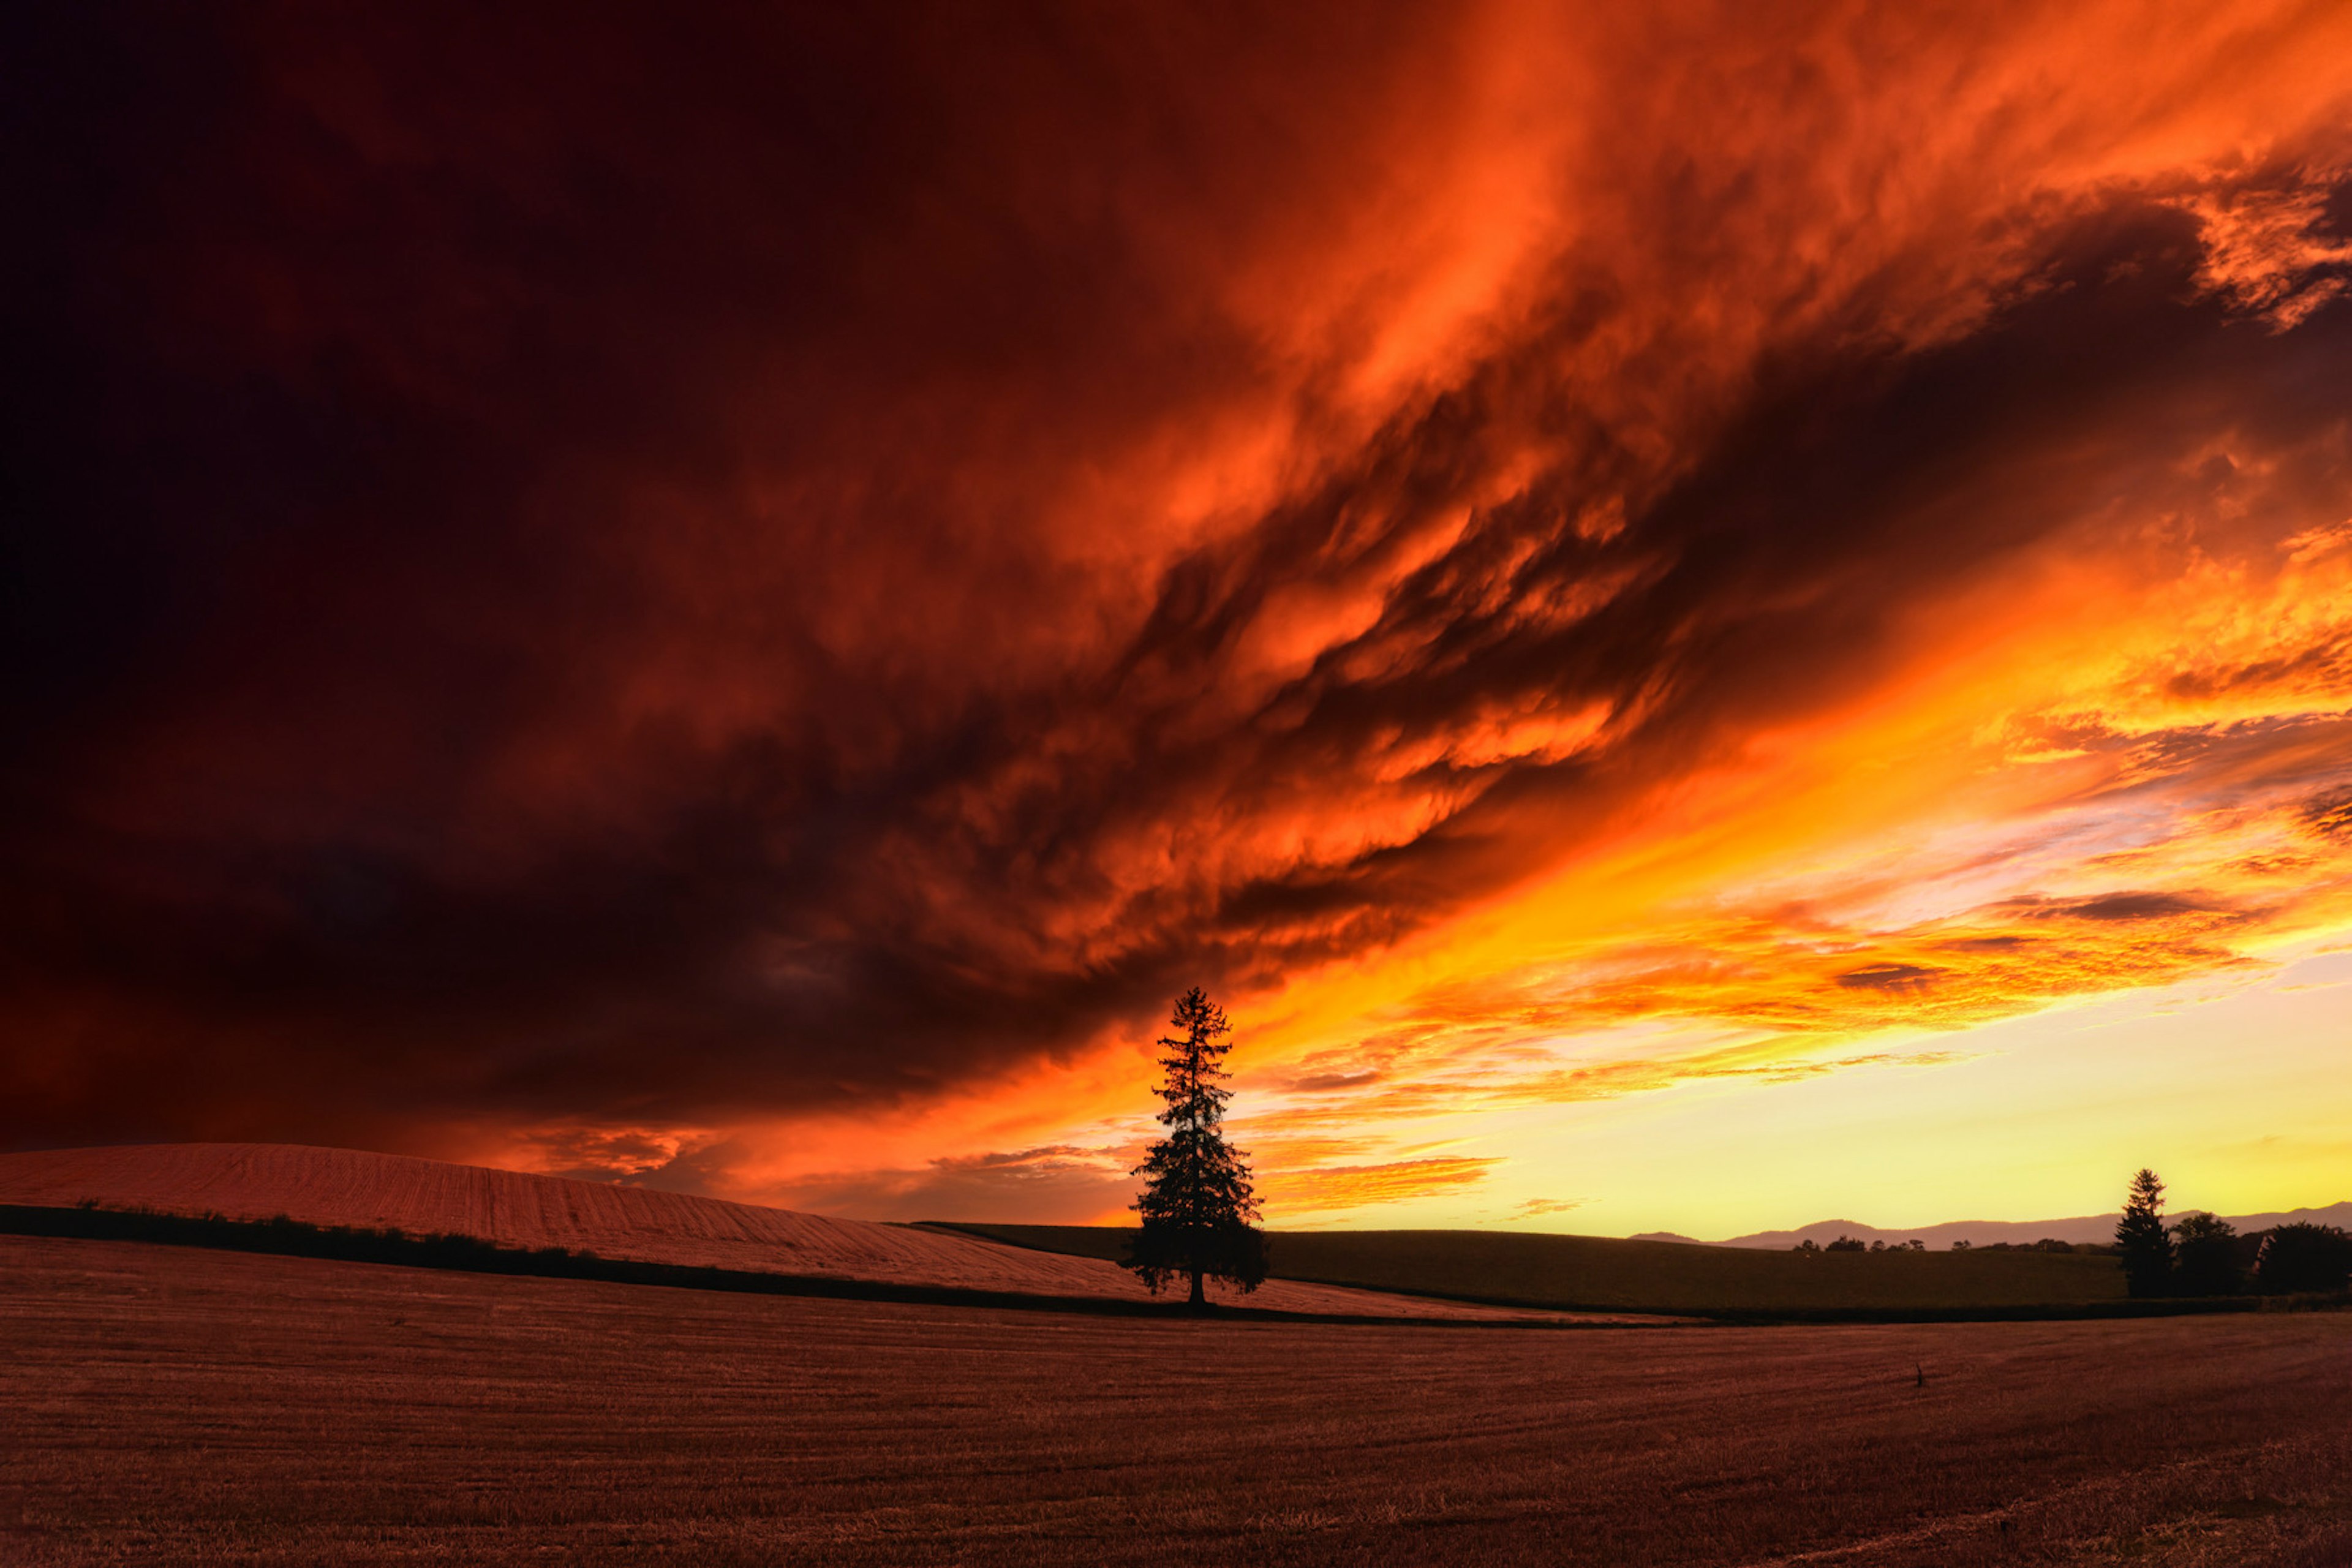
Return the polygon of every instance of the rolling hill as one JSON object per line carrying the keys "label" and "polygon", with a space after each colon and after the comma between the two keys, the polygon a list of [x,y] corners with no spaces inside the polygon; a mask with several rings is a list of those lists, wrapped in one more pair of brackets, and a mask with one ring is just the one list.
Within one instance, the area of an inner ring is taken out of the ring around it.
{"label": "rolling hill", "polygon": [[[1280,1279],[1531,1306],[1684,1314],[1996,1313],[2097,1308],[2126,1296],[2121,1268],[2111,1255],[2021,1252],[1803,1254],[1682,1243],[1507,1232],[1429,1231],[1275,1232],[1270,1237],[1272,1271]],[[1098,1259],[1118,1256],[1132,1231],[1122,1228],[963,1224],[956,1232]]]}
{"label": "rolling hill", "polygon": [[[823,1216],[691,1195],[348,1150],[289,1145],[223,1143],[128,1146],[0,1153],[0,1204],[51,1207],[93,1203],[101,1207],[262,1220],[282,1214],[310,1224],[465,1235],[510,1247],[566,1247],[611,1258],[908,1287],[982,1290],[1061,1299],[1144,1300],[1147,1293],[1126,1271],[1100,1257],[1059,1254],[970,1236]],[[1446,1303],[1301,1282],[1274,1281],[1247,1299],[1251,1307],[1277,1311],[1381,1317],[1491,1317]]]}

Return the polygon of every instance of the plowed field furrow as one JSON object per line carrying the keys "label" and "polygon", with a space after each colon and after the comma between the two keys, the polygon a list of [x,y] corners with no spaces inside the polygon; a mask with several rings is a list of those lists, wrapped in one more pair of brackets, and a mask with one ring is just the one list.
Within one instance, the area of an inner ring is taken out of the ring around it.
{"label": "plowed field furrow", "polygon": [[430,1271],[123,1243],[0,1237],[0,1553],[8,1568],[198,1563],[250,1568],[565,1562],[673,1567],[1183,1568],[1235,1563],[1328,1568],[2340,1568],[2352,1558],[2352,1315],[2283,1313],[2123,1322],[1553,1331],[1426,1325],[1166,1320],[789,1299]]}

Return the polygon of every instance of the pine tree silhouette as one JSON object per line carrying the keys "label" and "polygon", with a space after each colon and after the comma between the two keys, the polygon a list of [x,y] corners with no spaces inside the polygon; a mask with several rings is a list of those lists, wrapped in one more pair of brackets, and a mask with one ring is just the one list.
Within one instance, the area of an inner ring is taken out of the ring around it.
{"label": "pine tree silhouette", "polygon": [[2135,1175],[2116,1234],[2129,1292],[2134,1298],[2163,1295],[2170,1284],[2173,1260],[2171,1237],[2161,1217],[2164,1184],[2152,1170],[2143,1168]]}
{"label": "pine tree silhouette", "polygon": [[1167,1075],[1158,1091],[1167,1107],[1156,1119],[1170,1130],[1135,1170],[1148,1178],[1136,1207],[1141,1226],[1126,1263],[1156,1295],[1171,1279],[1190,1276],[1190,1305],[1204,1308],[1203,1279],[1215,1278],[1252,1291],[1266,1276],[1265,1236],[1252,1225],[1259,1214],[1244,1154],[1227,1144],[1219,1129],[1231,1093],[1217,1082],[1226,1076],[1220,1064],[1231,1047],[1225,1014],[1195,986],[1176,1001],[1171,1022],[1181,1037],[1163,1037],[1156,1043],[1169,1050],[1160,1060]]}

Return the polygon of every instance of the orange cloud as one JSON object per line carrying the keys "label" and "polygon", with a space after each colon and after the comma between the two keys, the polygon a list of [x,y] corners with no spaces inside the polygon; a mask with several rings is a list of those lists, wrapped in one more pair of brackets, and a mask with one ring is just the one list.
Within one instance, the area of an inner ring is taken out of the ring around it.
{"label": "orange cloud", "polygon": [[1497,1159],[1464,1156],[1443,1156],[1361,1164],[1282,1168],[1265,1173],[1259,1184],[1265,1202],[1279,1205],[1286,1216],[1340,1212],[1454,1192],[1481,1184]]}
{"label": "orange cloud", "polygon": [[[2070,998],[2259,966],[2342,928],[2352,683],[2349,13],[2294,4],[1780,13],[1731,4],[1656,11],[1503,1],[1412,14],[1307,5],[1269,17],[898,18],[866,30],[772,11],[664,26],[573,6],[549,26],[413,16],[59,19],[27,43],[52,165],[10,318],[18,383],[46,421],[25,479],[34,520],[0,847],[16,888],[0,982],[5,1137],[286,1136],[449,1150],[889,1212],[947,1199],[1099,1206],[1117,1184],[1165,998],[1196,981],[1234,1001],[1266,1110],[1268,1186],[1306,1204],[1469,1184],[1486,1155],[1406,1153],[1414,1118],[1851,1066]],[[1312,1145],[1345,1113],[1389,1129],[1347,1151]]]}

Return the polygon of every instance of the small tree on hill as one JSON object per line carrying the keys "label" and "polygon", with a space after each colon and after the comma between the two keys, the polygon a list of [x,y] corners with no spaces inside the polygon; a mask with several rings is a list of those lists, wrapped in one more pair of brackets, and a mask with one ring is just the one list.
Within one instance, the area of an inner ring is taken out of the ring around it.
{"label": "small tree on hill", "polygon": [[1220,1064],[1231,1048],[1225,1015],[1196,986],[1177,1000],[1171,1022],[1178,1035],[1156,1042],[1169,1051],[1160,1060],[1167,1075],[1158,1091],[1167,1107],[1157,1118],[1169,1131],[1135,1172],[1147,1177],[1145,1191],[1135,1205],[1141,1226],[1126,1264],[1156,1294],[1171,1279],[1189,1276],[1191,1306],[1204,1307],[1203,1279],[1214,1277],[1251,1291],[1265,1278],[1265,1238],[1251,1223],[1259,1216],[1251,1177],[1242,1152],[1226,1144],[1219,1127],[1231,1093],[1217,1082],[1226,1076]]}
{"label": "small tree on hill", "polygon": [[2130,1294],[2135,1297],[2151,1297],[2163,1294],[2170,1281],[2172,1263],[2171,1237],[2162,1219],[2164,1184],[2152,1170],[2143,1168],[2133,1179],[2116,1237]]}

